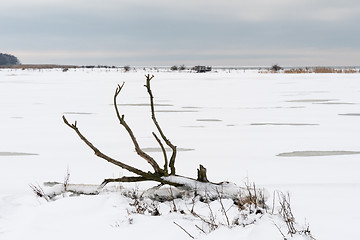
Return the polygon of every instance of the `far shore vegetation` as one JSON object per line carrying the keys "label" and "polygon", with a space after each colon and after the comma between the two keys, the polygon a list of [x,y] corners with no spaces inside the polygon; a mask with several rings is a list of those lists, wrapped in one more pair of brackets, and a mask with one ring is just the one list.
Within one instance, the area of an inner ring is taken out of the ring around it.
{"label": "far shore vegetation", "polygon": [[272,67],[260,66],[254,66],[250,67],[242,66],[227,66],[217,67],[205,66],[199,65],[191,67],[187,67],[184,65],[173,65],[166,67],[158,67],[154,66],[150,67],[130,67],[129,65],[121,66],[97,65],[81,65],[47,64],[22,64],[19,59],[15,56],[10,54],[4,53],[0,53],[0,69],[20,69],[24,70],[29,69],[61,69],[65,72],[71,69],[75,69],[79,68],[86,69],[100,68],[113,69],[123,69],[124,72],[135,71],[138,69],[151,70],[156,70],[163,69],[171,71],[190,71],[200,73],[223,70],[229,71],[236,70],[257,70],[261,73],[273,73],[296,74],[323,73],[348,73],[360,73],[360,66],[315,66],[293,67],[282,67],[277,64],[270,66]]}

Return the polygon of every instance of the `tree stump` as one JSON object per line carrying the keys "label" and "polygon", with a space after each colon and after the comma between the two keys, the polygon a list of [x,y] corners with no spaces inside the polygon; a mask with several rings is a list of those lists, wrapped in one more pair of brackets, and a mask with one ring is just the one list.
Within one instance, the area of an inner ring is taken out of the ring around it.
{"label": "tree stump", "polygon": [[200,164],[199,169],[197,169],[197,181],[202,182],[209,182],[207,178],[207,175],[206,174],[207,170],[204,166]]}

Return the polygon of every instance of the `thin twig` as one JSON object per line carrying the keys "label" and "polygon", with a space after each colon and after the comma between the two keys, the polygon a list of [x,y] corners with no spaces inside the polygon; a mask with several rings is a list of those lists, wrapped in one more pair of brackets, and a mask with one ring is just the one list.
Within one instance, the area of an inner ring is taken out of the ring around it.
{"label": "thin twig", "polygon": [[194,226],[197,228],[205,234],[207,233],[201,228],[197,225]]}
{"label": "thin twig", "polygon": [[39,186],[32,185],[34,184],[29,184],[29,186],[37,196],[43,198],[48,202],[50,201],[49,196],[45,194],[44,190],[38,185]]}
{"label": "thin twig", "polygon": [[290,194],[288,193],[286,198],[286,195],[282,193],[278,193],[279,201],[281,208],[279,211],[279,212],[286,224],[288,228],[288,233],[292,236],[297,233],[297,230],[294,225],[295,223],[295,219],[292,212],[290,204]]}
{"label": "thin twig", "polygon": [[153,135],[160,146],[163,153],[164,159],[164,171],[165,175],[168,175],[168,160],[165,148],[164,147],[164,146],[161,141],[153,131],[152,133]]}
{"label": "thin twig", "polygon": [[257,193],[256,189],[255,182],[253,183],[254,195],[254,199],[255,209],[257,209]]}
{"label": "thin twig", "polygon": [[218,226],[215,221],[216,219],[216,218],[213,212],[209,202],[207,202],[207,205],[209,209],[210,215],[209,213],[210,222],[211,222],[210,226],[212,227],[211,230],[216,230],[214,229],[218,228]]}
{"label": "thin twig", "polygon": [[223,204],[221,195],[216,187],[216,191],[218,195],[220,204],[222,209],[222,211],[226,218],[228,227],[230,228],[230,224],[229,219],[227,215],[227,213]]}
{"label": "thin twig", "polygon": [[64,190],[67,191],[67,186],[68,188],[70,176],[69,167],[67,167],[67,172],[65,176],[63,186],[64,186]]}
{"label": "thin twig", "polygon": [[211,226],[212,229],[215,229],[219,226],[217,225],[213,222],[211,222],[208,220],[199,215],[194,211],[192,211],[191,214],[196,217],[197,217],[202,221],[210,226]]}
{"label": "thin twig", "polygon": [[174,221],[173,223],[176,225],[186,233],[187,233],[187,235],[193,239],[195,238],[187,231],[181,226]]}
{"label": "thin twig", "polygon": [[172,200],[173,206],[174,213],[175,212],[177,212],[176,204],[175,203],[173,194],[171,186],[170,187],[170,192]]}
{"label": "thin twig", "polygon": [[285,240],[286,240],[286,237],[283,233],[279,227],[275,222],[274,224],[281,234]]}
{"label": "thin twig", "polygon": [[271,212],[272,216],[274,214],[275,204],[275,190],[273,193],[273,199],[272,210],[272,214]]}

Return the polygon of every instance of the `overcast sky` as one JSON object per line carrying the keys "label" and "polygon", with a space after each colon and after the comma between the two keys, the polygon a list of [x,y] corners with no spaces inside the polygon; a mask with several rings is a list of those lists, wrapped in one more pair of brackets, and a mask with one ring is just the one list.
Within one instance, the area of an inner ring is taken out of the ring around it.
{"label": "overcast sky", "polygon": [[48,63],[84,65],[91,64],[145,66],[184,64],[189,65],[199,64],[217,66],[267,66],[277,64],[284,66],[335,65],[360,65],[360,0],[180,0],[26,0],[1,0],[0,8],[1,12],[0,52],[14,54],[24,63]]}

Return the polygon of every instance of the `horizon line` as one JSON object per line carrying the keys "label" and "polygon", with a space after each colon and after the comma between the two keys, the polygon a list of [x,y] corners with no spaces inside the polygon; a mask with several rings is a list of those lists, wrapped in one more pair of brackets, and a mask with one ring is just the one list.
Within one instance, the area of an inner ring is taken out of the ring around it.
{"label": "horizon line", "polygon": [[334,68],[343,69],[356,68],[360,68],[360,65],[287,65],[281,66],[277,64],[270,65],[247,65],[249,66],[243,65],[190,65],[186,66],[185,64],[163,65],[127,65],[119,66],[121,65],[95,64],[87,64],[83,65],[73,64],[63,64],[43,63],[39,64],[35,63],[20,63],[22,64],[10,65],[1,65],[0,68],[40,68],[76,68],[93,67],[99,68],[103,67],[108,68],[122,68],[126,67],[137,68],[170,68],[174,66],[184,66],[185,68],[189,68],[197,66],[208,66],[214,69],[241,69],[239,70],[248,69],[267,69],[273,66],[277,65],[284,69],[289,69],[310,68]]}

